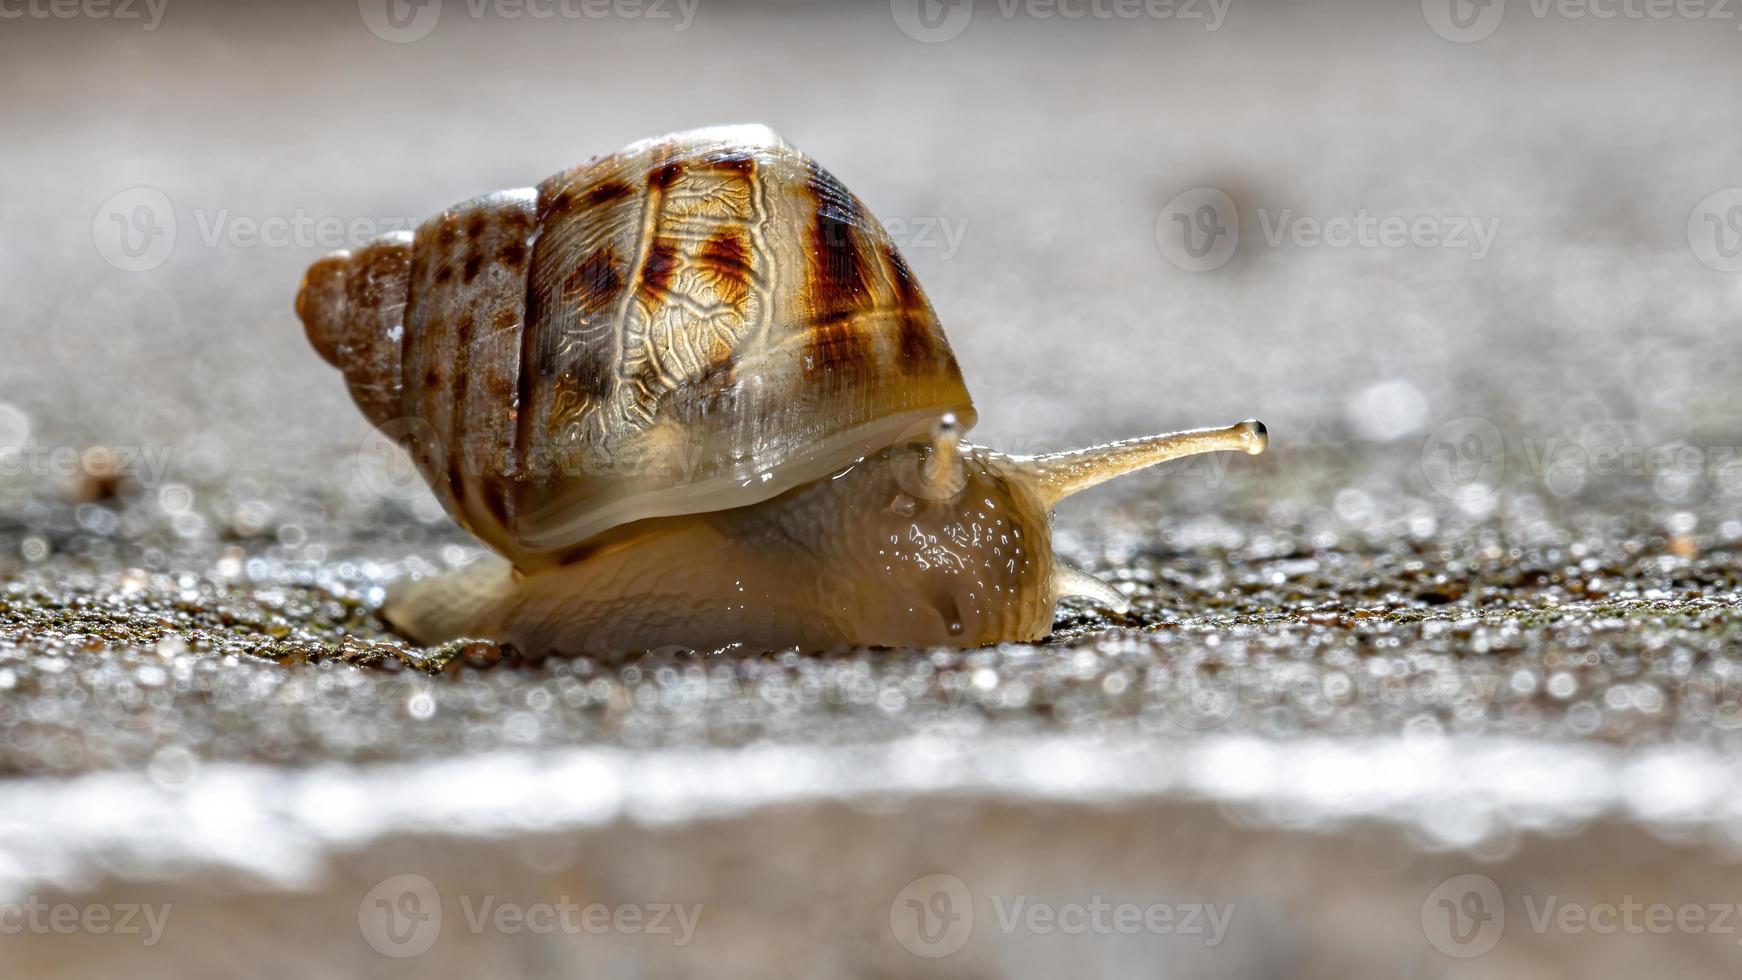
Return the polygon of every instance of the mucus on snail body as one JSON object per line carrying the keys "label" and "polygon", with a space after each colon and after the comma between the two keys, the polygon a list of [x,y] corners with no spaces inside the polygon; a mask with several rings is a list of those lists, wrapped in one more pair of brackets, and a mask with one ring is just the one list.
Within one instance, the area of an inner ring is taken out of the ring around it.
{"label": "mucus on snail body", "polygon": [[927,298],[882,226],[832,175],[763,126],[702,129],[644,141],[526,188],[475,198],[405,232],[320,259],[307,271],[295,305],[313,347],[342,372],[354,400],[376,427],[407,444],[447,512],[503,557],[396,589],[383,612],[397,628],[423,644],[469,635],[511,643],[529,654],[622,652],[661,647],[969,646],[1046,637],[1058,598],[1080,595],[1122,611],[1126,599],[1109,585],[1063,563],[1051,551],[1049,510],[1068,494],[1170,458],[1216,450],[1263,451],[1267,434],[1255,420],[1038,456],[1009,456],[959,441],[977,417],[952,352]]}

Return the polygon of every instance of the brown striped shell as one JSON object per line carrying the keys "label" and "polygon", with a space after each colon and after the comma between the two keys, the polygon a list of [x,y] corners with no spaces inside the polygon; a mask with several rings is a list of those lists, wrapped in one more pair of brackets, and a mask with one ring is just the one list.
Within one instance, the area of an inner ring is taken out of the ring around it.
{"label": "brown striped shell", "polygon": [[524,189],[480,197],[429,219],[412,235],[391,236],[317,261],[306,275],[296,308],[317,351],[343,371],[352,396],[372,422],[390,435],[417,442],[419,467],[453,517],[522,566],[552,562],[606,532],[642,519],[743,507],[823,476],[921,431],[947,412],[972,425],[972,403],[932,307],[883,227],[830,173],[763,126],[702,129],[644,141]]}

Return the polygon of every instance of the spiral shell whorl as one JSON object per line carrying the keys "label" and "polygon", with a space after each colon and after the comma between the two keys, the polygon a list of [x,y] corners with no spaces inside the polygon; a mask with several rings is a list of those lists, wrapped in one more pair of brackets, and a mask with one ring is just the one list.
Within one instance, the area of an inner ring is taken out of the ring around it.
{"label": "spiral shell whorl", "polygon": [[606,531],[644,519],[716,511],[754,504],[925,430],[947,413],[972,426],[974,409],[936,316],[884,228],[832,175],[763,126],[700,130],[643,141],[525,188],[474,199],[428,220],[415,231],[320,260],[309,271],[296,306],[316,350],[344,371],[351,393],[373,423],[410,446],[434,492],[454,518],[523,568],[556,562]]}
{"label": "spiral shell whorl", "polygon": [[319,260],[307,271],[296,309],[317,352],[343,371],[349,391],[369,421],[408,450],[436,496],[455,519],[506,554],[515,555],[506,478],[513,472],[515,412],[526,273],[533,227],[532,191],[494,194],[457,206],[425,222],[416,232],[390,236]]}
{"label": "spiral shell whorl", "polygon": [[354,252],[337,252],[314,263],[306,273],[295,304],[310,341],[323,358],[343,371],[350,393],[367,418],[378,427],[386,427],[404,414],[401,406],[403,317],[410,294],[411,236],[407,232],[372,241]]}
{"label": "spiral shell whorl", "polygon": [[410,300],[405,310],[403,413],[422,422],[420,435],[432,441],[433,451],[417,458],[438,497],[459,522],[514,557],[511,479],[516,473],[516,421],[526,303],[526,283],[536,231],[535,192],[526,188],[481,197],[444,212],[419,226],[413,246]]}

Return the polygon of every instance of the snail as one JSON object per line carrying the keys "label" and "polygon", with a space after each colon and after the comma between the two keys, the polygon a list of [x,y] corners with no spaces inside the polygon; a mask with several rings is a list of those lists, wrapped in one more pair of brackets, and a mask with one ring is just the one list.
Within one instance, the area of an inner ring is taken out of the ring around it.
{"label": "snail", "polygon": [[1123,613],[1123,594],[1053,555],[1049,517],[1057,501],[1100,482],[1182,455],[1222,450],[1262,453],[1267,431],[1256,420],[1036,456],[1006,455],[961,441],[977,414],[934,310],[884,228],[834,176],[762,125],[699,129],[639,142],[527,188],[477,197],[406,231],[316,260],[300,285],[295,309],[316,352],[341,371],[353,400],[375,426],[407,447],[447,512],[499,556],[392,590],[382,613],[396,629],[424,645],[469,636],[509,643],[527,655],[620,653],[674,645],[693,649],[972,646],[1047,637],[1059,598],[1079,595]]}

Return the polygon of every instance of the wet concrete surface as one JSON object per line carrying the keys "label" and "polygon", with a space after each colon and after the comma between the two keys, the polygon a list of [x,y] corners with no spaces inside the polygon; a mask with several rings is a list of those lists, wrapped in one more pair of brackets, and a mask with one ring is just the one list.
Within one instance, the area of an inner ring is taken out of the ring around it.
{"label": "wet concrete surface", "polygon": [[[1133,601],[1123,617],[1066,602],[1049,641],[972,650],[676,651],[526,662],[513,650],[480,640],[420,649],[393,635],[376,611],[390,581],[467,561],[477,552],[455,528],[419,528],[388,543],[354,541],[358,558],[292,559],[283,527],[260,526],[197,557],[182,543],[174,571],[148,571],[143,558],[175,539],[174,522],[191,514],[207,526],[233,525],[235,513],[170,511],[133,493],[99,503],[39,502],[34,528],[7,532],[12,548],[50,553],[11,577],[0,611],[5,769],[22,775],[145,766],[162,751],[192,762],[406,761],[508,747],[852,743],[942,731],[1182,738],[1205,732],[1269,737],[1514,736],[1628,746],[1699,745],[1728,751],[1742,735],[1742,706],[1736,699],[1740,522],[1697,508],[1641,520],[1514,490],[1494,513],[1475,518],[1398,486],[1325,505],[1284,504],[1260,478],[1243,494],[1182,515],[1149,504],[1118,507],[1059,527],[1070,557],[1115,582]],[[1294,463],[1285,449],[1266,465],[1285,474]]]}

